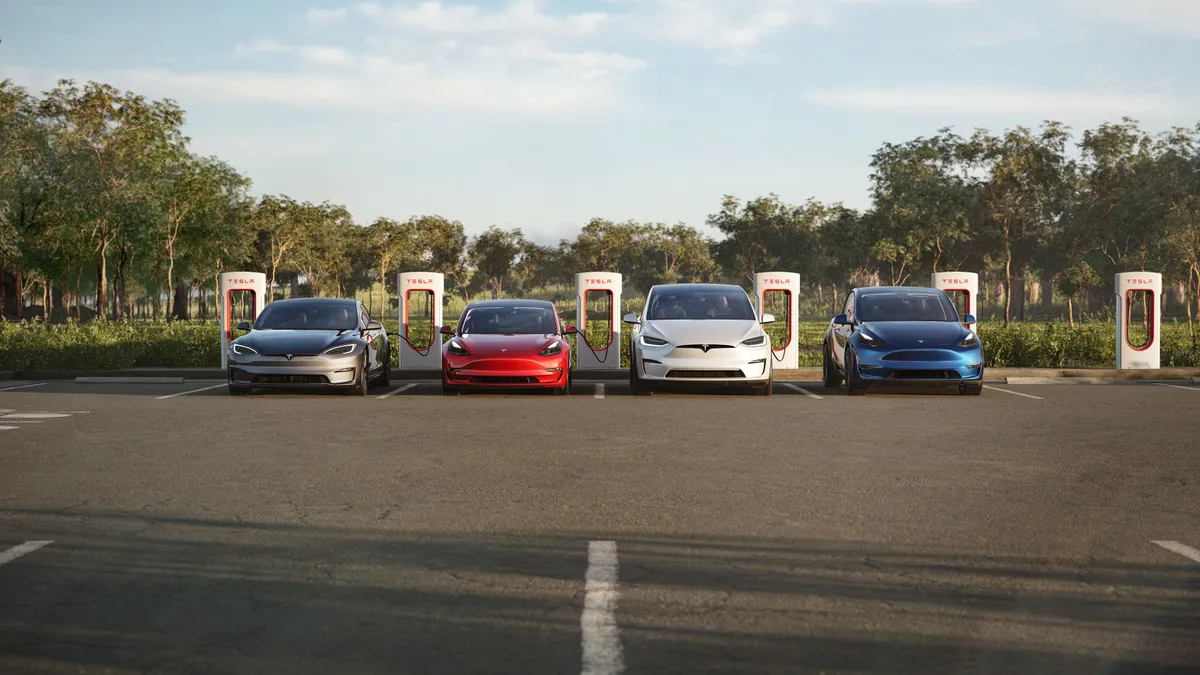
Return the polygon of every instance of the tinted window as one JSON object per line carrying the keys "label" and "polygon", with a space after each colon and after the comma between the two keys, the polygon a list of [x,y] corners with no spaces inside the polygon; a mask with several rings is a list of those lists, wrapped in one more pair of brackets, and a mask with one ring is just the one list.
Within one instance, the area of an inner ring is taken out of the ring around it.
{"label": "tinted window", "polygon": [[859,298],[856,309],[858,322],[883,321],[938,321],[957,322],[958,318],[953,306],[944,293],[938,292],[932,293],[925,291],[889,291],[862,294]]}
{"label": "tinted window", "polygon": [[557,334],[556,314],[552,308],[537,306],[512,306],[510,307],[483,307],[469,308],[463,315],[461,333],[466,334]]}
{"label": "tinted window", "polygon": [[757,317],[746,293],[740,289],[725,290],[721,289],[683,289],[681,290],[660,290],[655,292],[649,300],[648,316],[652,320],[697,319],[756,320]]}
{"label": "tinted window", "polygon": [[291,302],[269,303],[252,327],[256,330],[349,330],[358,327],[358,318],[353,305],[332,303]]}

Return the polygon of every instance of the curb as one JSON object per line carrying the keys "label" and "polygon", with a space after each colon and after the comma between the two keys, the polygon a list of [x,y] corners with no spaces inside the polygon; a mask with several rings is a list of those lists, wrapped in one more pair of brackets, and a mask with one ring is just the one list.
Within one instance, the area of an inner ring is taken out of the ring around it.
{"label": "curb", "polygon": [[94,376],[90,377],[76,377],[73,382],[80,383],[103,384],[181,384],[185,382],[185,377],[129,377],[113,376],[109,377],[101,376]]}
{"label": "curb", "polygon": [[1110,377],[1007,377],[1004,382],[1009,385],[1032,384],[1043,384],[1094,385],[1109,385],[1114,384],[1114,378]]}

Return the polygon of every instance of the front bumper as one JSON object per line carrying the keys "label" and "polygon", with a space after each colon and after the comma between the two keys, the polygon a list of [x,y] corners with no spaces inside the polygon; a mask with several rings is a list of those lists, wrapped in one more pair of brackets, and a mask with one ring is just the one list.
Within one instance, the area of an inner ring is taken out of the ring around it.
{"label": "front bumper", "polygon": [[357,383],[362,367],[363,358],[361,354],[332,356],[296,356],[289,360],[285,357],[265,356],[257,355],[229,357],[229,384],[239,386],[292,388],[297,387],[323,388],[328,387],[343,387]]}
{"label": "front bumper", "polygon": [[469,389],[557,388],[563,386],[569,376],[569,361],[540,357],[488,357],[466,356],[456,357],[444,355],[442,371],[443,384],[454,388]]}
{"label": "front bumper", "polygon": [[681,383],[745,383],[752,384],[766,382],[771,377],[772,353],[769,345],[754,347],[738,346],[712,349],[706,353],[699,349],[678,347],[673,345],[656,347],[639,344],[635,346],[634,355],[639,378],[647,381]]}
{"label": "front bumper", "polygon": [[874,384],[909,384],[913,383],[950,385],[981,382],[984,375],[982,348],[966,349],[947,348],[913,349],[864,348],[860,346],[855,352],[860,380]]}

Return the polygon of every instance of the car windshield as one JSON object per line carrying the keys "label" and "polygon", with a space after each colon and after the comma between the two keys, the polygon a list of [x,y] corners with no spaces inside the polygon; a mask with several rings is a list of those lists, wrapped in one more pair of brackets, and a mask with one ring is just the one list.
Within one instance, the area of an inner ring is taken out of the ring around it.
{"label": "car windshield", "polygon": [[482,334],[503,335],[526,334],[555,334],[557,330],[556,314],[551,308],[536,306],[486,306],[467,309],[462,320],[461,334]]}
{"label": "car windshield", "polygon": [[349,330],[358,327],[358,317],[353,305],[341,303],[317,302],[281,302],[269,304],[252,326],[256,330]]}
{"label": "car windshield", "polygon": [[739,289],[687,289],[685,290],[663,290],[655,292],[650,299],[647,314],[651,320],[696,319],[753,320],[757,317],[746,293]]}
{"label": "car windshield", "polygon": [[857,318],[860,322],[919,321],[957,322],[959,318],[953,305],[944,293],[923,291],[890,291],[866,293],[859,297],[857,309]]}

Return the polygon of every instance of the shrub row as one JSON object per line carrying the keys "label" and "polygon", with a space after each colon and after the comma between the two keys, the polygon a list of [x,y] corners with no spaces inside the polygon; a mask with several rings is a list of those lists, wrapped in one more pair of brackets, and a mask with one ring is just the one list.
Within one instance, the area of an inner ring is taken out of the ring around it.
{"label": "shrub row", "polygon": [[[220,365],[219,332],[216,324],[176,323],[107,323],[103,322],[54,324],[0,322],[0,371],[71,369],[116,369],[146,367],[216,367]],[[1053,368],[1114,367],[1116,349],[1113,323],[1084,323],[1073,329],[1062,323],[1022,323],[1006,328],[993,324],[982,324],[978,331],[984,345],[986,367],[1036,367]],[[1200,367],[1200,353],[1185,323],[1163,323],[1162,367]],[[799,325],[800,366],[819,366],[825,323],[807,322]],[[604,325],[598,322],[589,322],[587,331],[592,344],[603,344]],[[622,326],[621,339],[622,365],[628,367],[630,331]],[[780,344],[786,339],[786,327],[780,323],[769,327],[773,343]],[[397,350],[393,349],[392,360],[395,366]]]}

